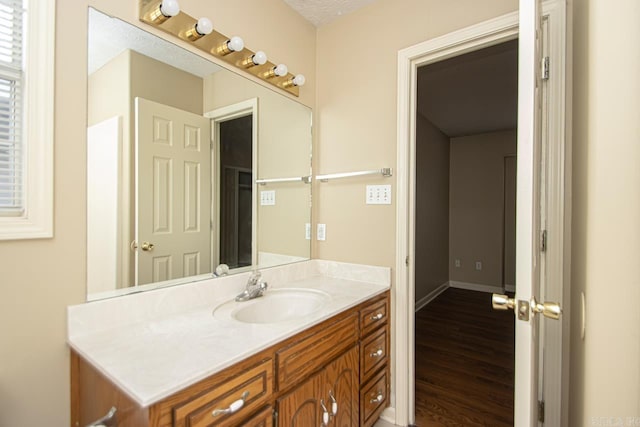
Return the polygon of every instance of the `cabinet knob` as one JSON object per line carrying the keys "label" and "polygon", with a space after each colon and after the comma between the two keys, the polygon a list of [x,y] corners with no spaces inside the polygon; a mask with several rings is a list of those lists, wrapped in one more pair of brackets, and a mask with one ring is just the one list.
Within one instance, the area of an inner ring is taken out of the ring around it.
{"label": "cabinet knob", "polygon": [[377,396],[375,398],[371,399],[370,398],[370,403],[379,403],[383,401],[384,397],[385,396],[381,393],[383,392],[378,392]]}
{"label": "cabinet knob", "polygon": [[111,407],[107,414],[101,418],[89,424],[87,427],[115,427],[117,424],[117,415],[116,417],[117,410],[115,407]]}
{"label": "cabinet knob", "polygon": [[371,358],[381,357],[383,354],[384,353],[382,349],[381,348],[376,351],[369,354]]}
{"label": "cabinet knob", "polygon": [[334,396],[332,391],[329,391],[329,396],[332,402],[331,409],[332,415],[334,416],[337,414],[338,410],[338,405],[337,401]]}
{"label": "cabinet knob", "polygon": [[245,391],[242,395],[241,398],[231,403],[228,408],[222,409],[215,409],[212,413],[212,417],[216,417],[220,415],[232,414],[236,412],[242,408],[250,394],[249,391]]}
{"label": "cabinet knob", "polygon": [[371,314],[370,319],[374,321],[380,320],[384,317],[383,313],[378,313],[374,315],[372,315]]}
{"label": "cabinet knob", "polygon": [[321,427],[327,427],[329,423],[330,419],[330,415],[328,410],[326,407],[323,399],[321,399],[320,402],[321,407],[323,411],[322,418],[322,422]]}

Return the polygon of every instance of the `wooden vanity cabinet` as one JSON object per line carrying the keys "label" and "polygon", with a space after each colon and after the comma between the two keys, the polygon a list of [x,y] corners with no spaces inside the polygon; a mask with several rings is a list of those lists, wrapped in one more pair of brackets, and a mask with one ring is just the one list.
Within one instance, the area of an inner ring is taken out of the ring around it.
{"label": "wooden vanity cabinet", "polygon": [[384,409],[389,405],[390,383],[390,365],[389,361],[390,341],[390,302],[388,293],[381,297],[373,299],[360,310],[360,422],[359,426],[370,427],[375,423]]}
{"label": "wooden vanity cabinet", "polygon": [[358,347],[354,345],[353,347],[328,365],[318,373],[278,399],[277,404],[278,411],[277,422],[277,427],[314,426],[321,426],[326,420],[326,425],[337,426],[358,426],[359,414]]}
{"label": "wooden vanity cabinet", "polygon": [[[85,426],[103,416],[111,406],[117,407],[118,427],[190,427],[215,426],[282,427],[286,426],[313,427],[323,426],[323,405],[330,414],[327,427],[372,426],[388,403],[389,387],[389,292],[339,314],[178,392],[148,407],[141,407],[72,350],[71,361],[71,426]],[[214,410],[228,408],[233,405],[237,410],[232,413],[218,413],[213,416]]]}

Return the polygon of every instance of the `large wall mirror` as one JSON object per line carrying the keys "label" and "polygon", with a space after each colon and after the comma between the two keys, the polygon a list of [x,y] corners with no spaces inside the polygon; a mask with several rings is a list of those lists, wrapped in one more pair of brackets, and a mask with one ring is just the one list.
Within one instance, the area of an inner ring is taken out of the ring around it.
{"label": "large wall mirror", "polygon": [[137,27],[90,8],[88,23],[88,127],[87,138],[88,300],[214,277],[220,274],[239,272],[310,259],[309,227],[311,206],[311,187],[305,178],[311,176],[311,110],[292,99]]}

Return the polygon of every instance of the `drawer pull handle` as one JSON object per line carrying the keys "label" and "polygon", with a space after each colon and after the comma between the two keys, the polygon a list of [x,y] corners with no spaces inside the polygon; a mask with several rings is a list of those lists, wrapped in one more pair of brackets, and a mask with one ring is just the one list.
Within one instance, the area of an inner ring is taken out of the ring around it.
{"label": "drawer pull handle", "polygon": [[221,415],[233,414],[242,408],[250,394],[249,391],[245,391],[242,395],[241,399],[239,399],[231,403],[228,408],[224,409],[216,409],[212,412],[212,416],[215,417]]}
{"label": "drawer pull handle", "polygon": [[327,427],[329,423],[330,419],[330,415],[328,410],[326,407],[323,399],[321,399],[320,402],[321,407],[323,411],[322,418],[322,422],[321,427]]}
{"label": "drawer pull handle", "polygon": [[377,351],[370,353],[370,357],[372,358],[381,357],[383,355],[383,351],[382,349],[378,349]]}
{"label": "drawer pull handle", "polygon": [[374,315],[369,316],[372,321],[376,321],[380,320],[384,317],[383,313],[378,313]]}
{"label": "drawer pull handle", "polygon": [[378,394],[375,398],[371,399],[370,398],[370,403],[379,403],[383,401],[384,399],[384,394],[383,396],[382,392],[378,392]]}
{"label": "drawer pull handle", "polygon": [[88,425],[87,427],[115,427],[117,424],[117,418],[116,414],[117,410],[115,407],[111,407],[107,414],[101,418]]}
{"label": "drawer pull handle", "polygon": [[338,409],[338,405],[337,401],[334,396],[332,391],[329,391],[329,395],[332,402],[331,408],[332,414],[333,416],[337,415]]}

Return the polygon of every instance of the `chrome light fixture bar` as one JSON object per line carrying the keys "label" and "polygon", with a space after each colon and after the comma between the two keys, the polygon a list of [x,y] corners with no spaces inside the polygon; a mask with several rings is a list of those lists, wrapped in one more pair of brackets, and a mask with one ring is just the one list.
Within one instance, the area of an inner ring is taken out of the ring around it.
{"label": "chrome light fixture bar", "polygon": [[302,176],[300,177],[282,178],[260,179],[256,180],[256,183],[261,185],[265,185],[269,183],[275,183],[296,182],[311,183],[311,176]]}
{"label": "chrome light fixture bar", "polygon": [[246,48],[241,38],[236,36],[229,37],[216,31],[209,19],[205,18],[196,19],[180,10],[177,0],[139,0],[139,17],[141,21],[172,35],[209,54],[295,96],[299,96],[299,89],[305,82],[304,76],[291,74],[285,65],[269,62],[265,53],[261,51],[254,52]]}

